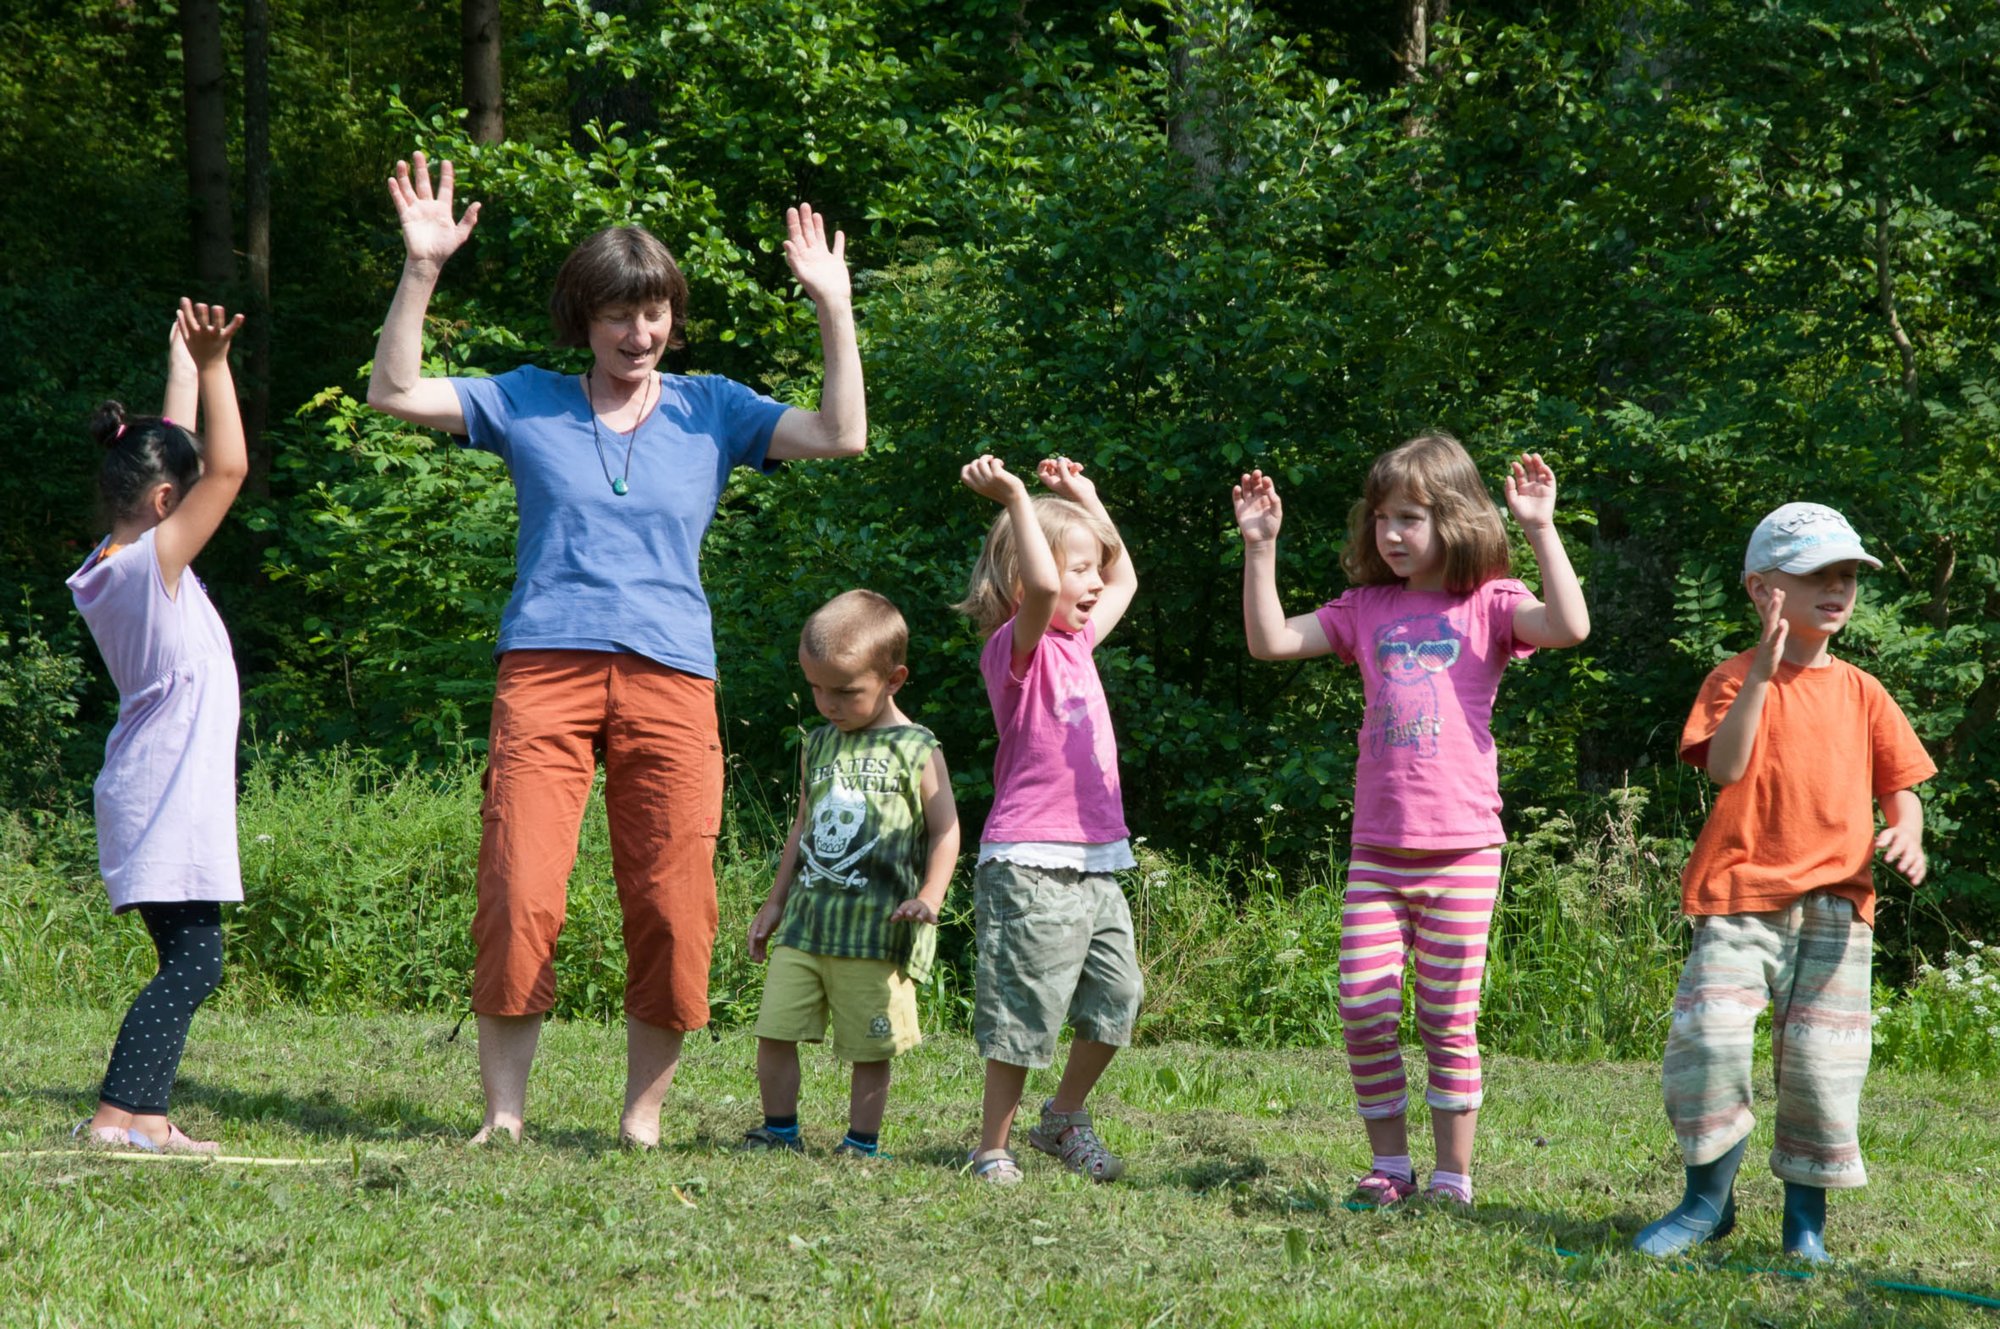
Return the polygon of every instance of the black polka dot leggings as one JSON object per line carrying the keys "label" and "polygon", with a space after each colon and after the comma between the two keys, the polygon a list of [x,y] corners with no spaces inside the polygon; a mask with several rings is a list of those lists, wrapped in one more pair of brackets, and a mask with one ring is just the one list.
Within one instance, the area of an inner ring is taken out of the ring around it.
{"label": "black polka dot leggings", "polygon": [[138,904],[136,908],[150,933],[159,956],[159,972],[137,997],[121,1026],[100,1095],[100,1101],[136,1114],[166,1114],[192,1016],[220,982],[223,958],[220,906],[211,902]]}

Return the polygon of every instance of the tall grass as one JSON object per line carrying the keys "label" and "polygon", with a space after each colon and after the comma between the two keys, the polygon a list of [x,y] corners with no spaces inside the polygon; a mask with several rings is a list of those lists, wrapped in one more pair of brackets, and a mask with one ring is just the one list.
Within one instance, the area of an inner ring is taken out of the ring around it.
{"label": "tall grass", "polygon": [[[284,1000],[320,1010],[385,1009],[464,1012],[469,985],[480,791],[476,766],[427,772],[337,755],[260,761],[246,776],[239,810],[246,904],[227,911],[229,975],[220,1000],[241,1009]],[[1583,808],[1527,812],[1532,830],[1509,853],[1490,951],[1480,1035],[1486,1048],[1558,1061],[1658,1056],[1687,937],[1676,876],[1687,845],[1642,833],[1645,792],[1626,788]],[[1326,861],[1290,877],[1255,861],[1185,860],[1139,843],[1140,869],[1127,881],[1148,989],[1139,1036],[1253,1048],[1336,1047],[1341,865]],[[12,1004],[119,1006],[152,974],[152,950],[137,919],[112,919],[96,876],[93,829],[82,815],[0,812],[0,1001]],[[600,788],[587,805],[557,963],[558,1015],[618,1018],[625,965]],[[784,818],[751,799],[733,802],[718,849],[721,925],[710,982],[716,1021],[727,1028],[753,1020],[763,975],[747,956],[743,930],[766,892]],[[973,935],[970,886],[963,874],[947,902],[936,974],[919,996],[927,1028],[968,1031],[972,1018]],[[1981,1037],[1956,1038],[1937,1022],[1952,1003],[1882,994],[1900,1013],[1878,1055],[1942,1069],[1937,1048],[1968,1049],[1958,1060],[1994,1060],[1987,1012],[1961,1002]]]}

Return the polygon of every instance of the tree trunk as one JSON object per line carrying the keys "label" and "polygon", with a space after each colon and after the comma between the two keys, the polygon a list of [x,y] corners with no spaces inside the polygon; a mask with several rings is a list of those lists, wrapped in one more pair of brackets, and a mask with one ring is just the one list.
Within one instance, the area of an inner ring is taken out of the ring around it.
{"label": "tree trunk", "polygon": [[245,486],[253,496],[268,496],[271,458],[264,436],[269,414],[272,330],[270,196],[269,0],[244,0],[244,123],[247,253],[250,284],[246,328],[248,355],[244,417],[250,467]]}
{"label": "tree trunk", "polygon": [[185,128],[191,207],[193,267],[207,299],[221,298],[236,277],[227,147],[222,30],[219,0],[184,0],[182,10]]}
{"label": "tree trunk", "polygon": [[499,143],[504,137],[499,0],[461,0],[462,64],[463,96],[468,111],[467,130],[474,142],[485,144]]}
{"label": "tree trunk", "polygon": [[[1404,0],[1403,28],[1396,49],[1396,57],[1401,73],[1401,82],[1408,87],[1425,81],[1432,28],[1448,15],[1451,0]],[[1405,118],[1403,130],[1407,137],[1420,137],[1429,131],[1429,115],[1413,112]]]}

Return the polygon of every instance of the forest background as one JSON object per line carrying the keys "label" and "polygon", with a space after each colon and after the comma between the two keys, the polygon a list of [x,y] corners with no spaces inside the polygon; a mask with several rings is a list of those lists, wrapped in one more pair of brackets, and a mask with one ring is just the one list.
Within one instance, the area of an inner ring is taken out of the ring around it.
{"label": "forest background", "polygon": [[[1916,891],[1882,868],[1884,972],[1901,982],[1947,946],[2000,925],[2000,252],[2000,11],[1989,4],[1872,0],[1046,3],[1041,0],[501,0],[497,2],[26,0],[0,19],[0,602],[0,807],[19,928],[52,927],[51,882],[89,894],[88,789],[116,701],[61,584],[99,532],[84,415],[107,395],[146,409],[159,399],[169,307],[183,293],[250,311],[238,372],[255,438],[252,485],[200,568],[235,637],[244,680],[247,808],[279,837],[330,788],[392,819],[414,788],[463,797],[484,749],[497,619],[512,581],[512,494],[500,463],[366,410],[360,390],[401,257],[383,178],[413,148],[456,161],[461,198],[485,205],[474,239],[448,269],[428,327],[431,373],[576,363],[551,343],[544,300],[560,257],[599,225],[641,221],[675,248],[694,285],[682,372],[722,372],[801,405],[817,394],[817,333],[778,253],[784,206],[805,199],[849,232],[872,426],[866,457],[733,481],[705,548],[732,770],[733,853],[760,863],[792,799],[797,734],[816,719],[796,680],[795,629],[827,595],[866,584],[898,601],[913,625],[908,710],[941,734],[972,827],[988,798],[992,739],[970,625],[952,616],[989,510],[957,485],[957,466],[976,452],[1083,459],[1130,540],[1145,585],[1120,638],[1099,655],[1121,737],[1129,815],[1157,862],[1203,865],[1237,911],[1288,910],[1337,863],[1349,809],[1360,688],[1351,669],[1254,663],[1243,650],[1229,483],[1253,465],[1279,476],[1288,510],[1281,579],[1294,612],[1338,593],[1345,517],[1372,456],[1426,426],[1455,430],[1496,480],[1513,451],[1547,454],[1562,484],[1558,516],[1593,608],[1591,641],[1511,669],[1495,720],[1511,826],[1547,889],[1510,914],[1601,910],[1607,980],[1636,909],[1670,962],[1678,861],[1706,808],[1707,783],[1674,759],[1680,726],[1704,671],[1753,639],[1737,570],[1750,525],[1782,500],[1836,505],[1884,560],[1838,649],[1888,684],[1942,768],[1926,791],[1932,878]],[[254,935],[277,871],[245,837],[254,898],[235,926]],[[313,915],[303,906],[263,937],[275,973]],[[414,1003],[459,1001],[451,984],[399,988],[380,975],[371,986]],[[575,1003],[611,1009],[613,947]],[[284,870],[335,872],[324,844]]]}

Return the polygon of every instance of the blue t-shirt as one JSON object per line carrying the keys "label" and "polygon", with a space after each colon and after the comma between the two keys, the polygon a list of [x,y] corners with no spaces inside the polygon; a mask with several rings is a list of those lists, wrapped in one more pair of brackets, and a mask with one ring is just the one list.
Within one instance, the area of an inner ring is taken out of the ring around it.
{"label": "blue t-shirt", "polygon": [[[465,417],[468,445],[498,454],[512,473],[519,519],[515,585],[503,615],[496,654],[517,649],[572,649],[633,652],[695,676],[713,678],[716,673],[710,610],[699,579],[700,546],[732,467],[767,467],[765,453],[777,420],[788,407],[723,377],[659,375],[659,404],[637,427],[626,472],[627,436],[598,424],[602,463],[583,387],[576,377],[525,366],[492,378],[450,378]],[[605,468],[627,480],[628,493],[614,494]]]}

